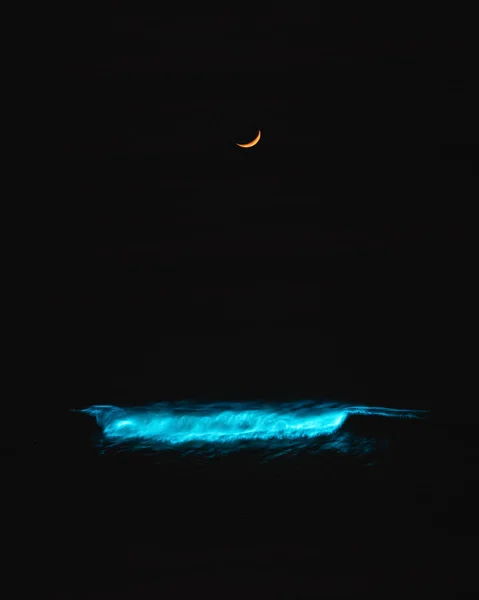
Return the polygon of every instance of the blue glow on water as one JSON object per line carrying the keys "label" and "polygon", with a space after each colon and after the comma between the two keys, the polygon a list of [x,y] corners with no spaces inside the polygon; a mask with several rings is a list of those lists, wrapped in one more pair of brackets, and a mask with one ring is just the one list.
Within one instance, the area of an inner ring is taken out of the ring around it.
{"label": "blue glow on water", "polygon": [[391,418],[422,418],[428,412],[421,410],[346,405],[303,401],[275,405],[255,402],[221,403],[202,403],[184,401],[180,403],[160,403],[142,407],[118,407],[110,405],[95,405],[79,411],[95,417],[102,431],[104,444],[110,446],[129,444],[134,448],[166,449],[189,445],[217,447],[248,442],[259,442],[265,444],[273,442],[286,443],[298,440],[311,440],[336,435],[350,415],[377,416]]}

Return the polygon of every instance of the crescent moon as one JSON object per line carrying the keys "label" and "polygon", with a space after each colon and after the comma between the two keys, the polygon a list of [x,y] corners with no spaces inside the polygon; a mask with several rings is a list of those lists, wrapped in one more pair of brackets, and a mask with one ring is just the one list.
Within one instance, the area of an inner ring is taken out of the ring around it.
{"label": "crescent moon", "polygon": [[237,142],[237,146],[244,148],[249,148],[255,146],[259,141],[261,137],[261,131],[259,131],[255,139],[248,143],[244,144],[238,144]]}

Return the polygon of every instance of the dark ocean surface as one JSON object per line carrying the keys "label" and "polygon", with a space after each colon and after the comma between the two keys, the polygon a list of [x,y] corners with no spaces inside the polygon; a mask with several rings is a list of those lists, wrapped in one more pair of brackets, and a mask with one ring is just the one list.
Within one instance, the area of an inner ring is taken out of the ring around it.
{"label": "dark ocean surface", "polygon": [[[430,416],[419,419],[400,419],[378,416],[350,415],[338,430],[323,438],[238,445],[225,452],[217,445],[201,451],[194,447],[164,450],[149,448],[137,449],[127,444],[105,449],[100,428],[91,416],[67,411],[62,432],[58,431],[56,451],[44,445],[30,463],[39,487],[36,494],[47,499],[47,522],[39,522],[42,530],[47,524],[61,549],[63,597],[116,597],[122,593],[146,595],[162,592],[169,596],[210,591],[213,598],[226,593],[229,597],[319,597],[323,594],[402,595],[414,584],[420,594],[438,590],[437,552],[441,538],[440,514],[448,515],[435,481],[445,465],[438,467],[439,436]],[[311,585],[322,592],[311,596]]]}

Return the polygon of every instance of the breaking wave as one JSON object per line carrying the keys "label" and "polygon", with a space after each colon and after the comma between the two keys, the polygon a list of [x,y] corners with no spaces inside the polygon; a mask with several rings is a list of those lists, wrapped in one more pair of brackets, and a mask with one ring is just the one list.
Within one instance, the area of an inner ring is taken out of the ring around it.
{"label": "breaking wave", "polygon": [[101,447],[125,446],[130,449],[148,449],[156,451],[170,449],[218,449],[222,452],[253,443],[272,446],[281,454],[289,444],[322,439],[332,444],[331,436],[344,444],[344,436],[338,433],[350,415],[377,416],[396,419],[418,419],[426,416],[426,410],[398,409],[382,407],[358,406],[308,401],[299,401],[278,405],[268,405],[262,402],[202,403],[185,401],[178,403],[159,403],[141,407],[118,407],[110,405],[95,405],[79,411],[95,418],[102,431]]}

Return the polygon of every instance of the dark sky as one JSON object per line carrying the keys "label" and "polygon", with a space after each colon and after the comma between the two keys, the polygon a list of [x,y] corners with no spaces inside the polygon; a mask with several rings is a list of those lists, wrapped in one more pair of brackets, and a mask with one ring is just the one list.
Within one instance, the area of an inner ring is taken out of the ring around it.
{"label": "dark sky", "polygon": [[[51,211],[62,225],[52,228],[54,307],[59,326],[58,359],[68,377],[78,382],[79,396],[92,387],[105,397],[152,398],[160,395],[233,394],[363,394],[366,399],[395,395],[394,404],[429,367],[434,308],[444,276],[444,249],[460,241],[460,226],[438,195],[448,189],[459,202],[473,180],[473,164],[467,153],[475,138],[466,114],[472,115],[472,77],[456,33],[446,34],[441,49],[433,47],[430,20],[391,12],[366,14],[361,7],[350,13],[322,6],[314,13],[273,5],[263,13],[244,9],[243,14],[189,14],[81,16],[64,23],[57,75],[60,90],[53,107],[59,122],[58,185],[62,202]],[[264,136],[255,148],[242,151],[234,143],[252,139],[260,128]],[[443,117],[436,116],[438,99]],[[437,93],[438,72],[442,88]],[[442,161],[438,161],[438,136]]]}

